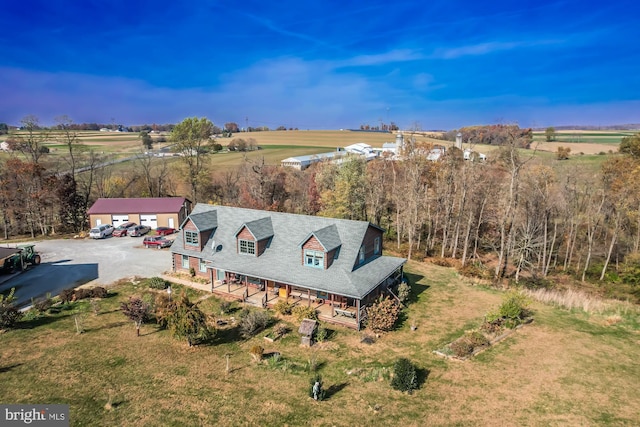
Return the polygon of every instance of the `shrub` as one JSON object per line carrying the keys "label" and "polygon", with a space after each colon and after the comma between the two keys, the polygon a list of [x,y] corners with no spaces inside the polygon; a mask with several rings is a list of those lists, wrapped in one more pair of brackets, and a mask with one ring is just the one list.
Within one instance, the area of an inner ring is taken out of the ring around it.
{"label": "shrub", "polygon": [[479,262],[471,262],[466,264],[458,271],[463,275],[469,277],[473,277],[483,279],[487,279],[491,278],[491,273],[489,269],[483,264]]}
{"label": "shrub", "polygon": [[247,310],[242,313],[239,326],[241,335],[245,338],[249,338],[253,336],[268,325],[270,318],[267,312],[263,311],[249,311]]}
{"label": "shrub", "polygon": [[530,315],[530,311],[528,310],[529,302],[528,298],[524,295],[517,291],[511,291],[504,295],[503,301],[497,311],[487,313],[486,318],[486,322],[492,322],[498,319],[503,319],[505,327],[513,328],[519,324],[522,323],[525,318]]}
{"label": "shrub", "polygon": [[189,270],[189,274],[193,279],[196,276],[196,272],[194,267],[190,267]]}
{"label": "shrub", "polygon": [[174,337],[186,339],[190,348],[198,339],[206,339],[213,335],[214,330],[209,325],[207,317],[202,311],[197,303],[193,303],[188,298],[184,291],[176,301],[168,302],[167,306],[162,316],[161,322],[165,322],[170,332]]}
{"label": "shrub", "polygon": [[166,289],[168,285],[167,281],[166,281],[160,277],[153,277],[148,280],[148,286],[153,289],[164,290]]}
{"label": "shrub", "polygon": [[74,291],[73,297],[74,296],[73,300],[80,300],[90,298],[92,295],[92,290],[87,288],[79,288]]}
{"label": "shrub", "polygon": [[401,309],[399,305],[394,301],[386,297],[381,296],[374,304],[367,308],[367,325],[373,332],[383,332],[390,331],[394,326],[399,316]]}
{"label": "shrub", "polygon": [[450,267],[453,265],[451,261],[450,260],[446,258],[438,257],[439,258],[434,258],[430,260],[431,262],[432,263],[436,265],[446,267]]}
{"label": "shrub", "polygon": [[63,303],[67,303],[72,301],[74,296],[74,293],[75,289],[73,288],[68,288],[63,290],[62,290],[59,295],[60,301]]}
{"label": "shrub", "polygon": [[251,348],[250,353],[252,357],[253,357],[254,361],[258,362],[262,360],[264,352],[264,348],[259,345],[255,345]]}
{"label": "shrub", "polygon": [[105,298],[109,295],[107,291],[104,287],[100,287],[98,286],[90,289],[90,297],[95,298]]}
{"label": "shrub", "polygon": [[51,297],[51,294],[47,294],[47,297],[43,299],[33,302],[33,307],[37,312],[41,314],[45,312],[50,308],[52,307],[53,303],[53,301]]}
{"label": "shrub", "polygon": [[274,310],[278,313],[282,315],[290,315],[292,311],[294,305],[283,299],[280,299],[273,307]]}
{"label": "shrub", "polygon": [[4,329],[13,327],[21,318],[24,315],[14,305],[16,299],[14,295],[15,291],[15,288],[12,288],[9,293],[5,297],[5,295],[0,294],[0,329]]}
{"label": "shrub", "polygon": [[402,282],[398,287],[398,297],[402,303],[406,303],[409,299],[411,291],[411,288],[408,283],[404,282]]}
{"label": "shrub", "polygon": [[322,401],[326,397],[326,392],[323,388],[322,378],[319,374],[315,374],[310,380],[309,396],[315,400]]}
{"label": "shrub", "polygon": [[394,365],[394,374],[391,383],[391,385],[394,389],[411,394],[414,390],[418,388],[418,382],[416,369],[412,362],[405,358],[399,358]]}
{"label": "shrub", "polygon": [[307,319],[318,320],[316,308],[310,307],[298,305],[298,306],[293,307],[292,311],[292,315],[297,319],[295,320],[301,321],[306,318]]}
{"label": "shrub", "polygon": [[320,324],[316,330],[315,333],[315,340],[318,342],[323,342],[327,339],[328,335],[328,331],[324,325]]}

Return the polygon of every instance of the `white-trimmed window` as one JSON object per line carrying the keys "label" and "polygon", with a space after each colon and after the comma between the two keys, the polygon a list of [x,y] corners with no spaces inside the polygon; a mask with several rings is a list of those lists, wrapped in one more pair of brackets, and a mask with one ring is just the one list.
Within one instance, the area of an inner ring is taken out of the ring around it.
{"label": "white-trimmed window", "polygon": [[182,255],[182,268],[187,269],[189,269],[189,256],[187,255]]}
{"label": "white-trimmed window", "polygon": [[325,253],[321,251],[317,251],[308,249],[305,249],[304,254],[305,261],[305,265],[316,268],[324,269],[324,261]]}
{"label": "white-trimmed window", "polygon": [[360,248],[359,253],[359,262],[360,264],[364,262],[365,260],[365,248],[363,244]]}
{"label": "white-trimmed window", "polygon": [[244,254],[251,255],[255,255],[256,251],[255,250],[255,242],[253,241],[239,239],[239,253]]}
{"label": "white-trimmed window", "polygon": [[381,248],[380,242],[381,243],[380,237],[376,237],[374,240],[374,254],[376,255],[380,254]]}
{"label": "white-trimmed window", "polygon": [[199,235],[197,231],[193,231],[185,230],[185,240],[186,244],[193,245],[198,245],[199,243]]}
{"label": "white-trimmed window", "polygon": [[205,272],[207,271],[206,264],[205,260],[201,259],[199,259],[199,271],[201,272]]}

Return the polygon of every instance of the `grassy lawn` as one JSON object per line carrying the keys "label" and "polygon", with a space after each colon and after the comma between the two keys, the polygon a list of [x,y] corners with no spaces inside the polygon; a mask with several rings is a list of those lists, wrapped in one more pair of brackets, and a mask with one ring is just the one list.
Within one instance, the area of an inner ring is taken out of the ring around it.
{"label": "grassy lawn", "polygon": [[[59,313],[23,323],[21,328],[0,334],[0,401],[4,403],[70,403],[72,425],[176,425],[394,425],[637,425],[640,420],[640,397],[636,389],[639,376],[637,310],[625,314],[619,323],[608,327],[604,316],[590,315],[534,304],[535,321],[499,344],[467,362],[443,360],[431,352],[480,322],[485,312],[501,303],[501,292],[469,284],[450,269],[413,262],[406,268],[415,294],[400,328],[377,339],[373,344],[361,343],[363,333],[332,326],[330,339],[309,349],[300,347],[295,321],[285,318],[293,332],[271,344],[259,336],[249,340],[240,339],[236,327],[223,327],[210,343],[191,348],[151,324],[143,326],[141,337],[136,337],[135,328],[118,310],[120,302],[149,290],[129,282],[112,288],[115,295],[100,302],[100,314],[94,315],[88,302],[76,303]],[[387,370],[399,356],[409,357],[421,369],[422,387],[411,396],[390,389]],[[306,395],[314,359],[329,391],[327,401],[315,402]],[[248,351],[256,344],[264,345],[266,353],[277,351],[283,355],[280,363],[255,364]],[[190,289],[191,298],[203,298],[202,306],[207,313],[219,314],[219,300]],[[84,312],[85,334],[76,335],[73,315]],[[226,374],[225,355],[230,357],[231,373]],[[113,410],[104,409],[111,396]],[[412,322],[418,326],[416,332],[409,329]]]}

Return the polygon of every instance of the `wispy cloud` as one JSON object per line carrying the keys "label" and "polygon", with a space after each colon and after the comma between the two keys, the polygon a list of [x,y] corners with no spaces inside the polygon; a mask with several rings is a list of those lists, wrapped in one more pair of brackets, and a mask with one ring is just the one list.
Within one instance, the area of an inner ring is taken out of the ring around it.
{"label": "wispy cloud", "polygon": [[437,48],[430,57],[436,59],[455,59],[466,56],[478,56],[490,54],[497,52],[523,48],[527,48],[541,46],[545,46],[563,43],[558,40],[537,40],[533,41],[522,41],[500,42],[488,42],[470,45],[448,48]]}
{"label": "wispy cloud", "polygon": [[391,50],[391,51],[378,54],[356,56],[351,58],[335,62],[334,65],[336,68],[349,67],[374,66],[383,65],[387,64],[420,60],[425,58],[422,53],[414,50],[406,49],[401,49],[397,50]]}

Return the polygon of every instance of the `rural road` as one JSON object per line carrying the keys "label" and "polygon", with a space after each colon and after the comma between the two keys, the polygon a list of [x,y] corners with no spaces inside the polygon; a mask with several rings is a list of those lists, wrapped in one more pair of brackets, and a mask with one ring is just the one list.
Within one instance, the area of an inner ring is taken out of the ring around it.
{"label": "rural road", "polygon": [[[41,264],[0,283],[0,293],[15,287],[18,307],[30,304],[31,298],[45,297],[48,292],[56,296],[61,290],[91,282],[96,285],[108,285],[120,279],[135,276],[149,277],[156,276],[172,268],[170,249],[147,249],[142,246],[142,238],[122,237],[123,238],[110,237],[102,240],[82,239],[76,240],[70,239],[58,240],[36,241],[36,250],[40,253],[42,260]],[[5,280],[7,275],[0,275],[0,280]]]}

